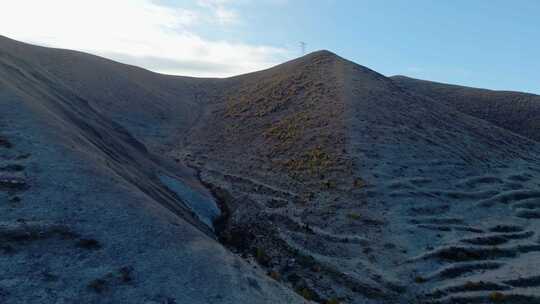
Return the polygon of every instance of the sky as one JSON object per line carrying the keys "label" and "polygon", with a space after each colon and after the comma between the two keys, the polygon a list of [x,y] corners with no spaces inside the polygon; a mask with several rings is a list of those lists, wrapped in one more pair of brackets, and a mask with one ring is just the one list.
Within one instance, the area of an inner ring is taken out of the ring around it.
{"label": "sky", "polygon": [[299,41],[306,42],[308,52],[325,49],[388,76],[400,74],[422,79],[493,89],[522,91],[540,94],[540,0],[454,0],[450,1],[418,0],[91,0],[0,0],[0,35],[34,44],[79,50],[102,56],[125,63],[137,65],[160,73],[202,77],[225,77],[267,68],[302,55]]}

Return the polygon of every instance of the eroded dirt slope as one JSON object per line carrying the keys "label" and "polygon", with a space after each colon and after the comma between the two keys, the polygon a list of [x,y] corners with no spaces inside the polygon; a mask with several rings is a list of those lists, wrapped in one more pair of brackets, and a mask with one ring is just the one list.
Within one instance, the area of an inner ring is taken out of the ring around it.
{"label": "eroded dirt slope", "polygon": [[[538,143],[500,127],[506,122],[494,123],[461,111],[444,100],[407,90],[393,80],[327,52],[318,52],[272,69],[236,78],[228,91],[210,105],[201,124],[195,127],[187,145],[177,151],[193,166],[199,168],[201,178],[228,207],[228,218],[222,221],[222,242],[266,268],[270,276],[290,287],[305,297],[319,302],[368,303],[463,302],[489,303],[502,298],[510,302],[538,301],[538,285],[533,283],[538,274],[534,269],[538,242],[534,205],[537,200]],[[526,199],[526,208],[512,205]]]}

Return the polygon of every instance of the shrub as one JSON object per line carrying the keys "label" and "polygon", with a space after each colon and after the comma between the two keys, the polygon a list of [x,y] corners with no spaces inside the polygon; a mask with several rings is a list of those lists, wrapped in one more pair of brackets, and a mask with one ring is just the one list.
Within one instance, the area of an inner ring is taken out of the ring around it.
{"label": "shrub", "polygon": [[297,293],[307,300],[313,300],[313,294],[311,290],[305,287],[297,290]]}
{"label": "shrub", "polygon": [[98,240],[92,239],[80,239],[77,244],[79,247],[90,250],[96,250],[101,248],[102,247]]}
{"label": "shrub", "polygon": [[0,136],[0,147],[11,148],[12,148],[13,145],[12,145],[10,141],[5,138]]}
{"label": "shrub", "polygon": [[425,283],[427,280],[421,276],[417,276],[415,279],[415,282],[419,284]]}
{"label": "shrub", "polygon": [[101,279],[94,279],[96,280],[92,280],[88,285],[88,287],[92,290],[97,293],[101,293],[107,290],[107,283],[105,280]]}
{"label": "shrub", "polygon": [[350,219],[357,220],[358,220],[362,217],[358,214],[353,212],[351,213],[350,213],[346,216],[349,217]]}
{"label": "shrub", "polygon": [[277,281],[279,281],[281,277],[280,273],[276,271],[270,271],[268,275],[273,279]]}
{"label": "shrub", "polygon": [[133,267],[129,266],[125,266],[125,267],[120,268],[118,272],[119,272],[120,278],[122,282],[127,283],[133,281],[132,273],[133,271]]}
{"label": "shrub", "polygon": [[366,186],[366,184],[364,180],[360,178],[355,178],[353,182],[353,187],[358,189],[362,188]]}
{"label": "shrub", "polygon": [[257,247],[255,251],[255,257],[258,263],[264,266],[266,266],[269,264],[270,260],[270,258],[261,247]]}
{"label": "shrub", "polygon": [[489,296],[489,297],[492,302],[499,303],[503,301],[505,297],[505,295],[503,293],[494,291]]}

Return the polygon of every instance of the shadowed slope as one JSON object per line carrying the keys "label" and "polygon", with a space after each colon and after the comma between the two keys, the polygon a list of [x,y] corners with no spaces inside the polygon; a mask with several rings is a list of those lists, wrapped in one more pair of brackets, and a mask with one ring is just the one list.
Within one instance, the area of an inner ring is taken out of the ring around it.
{"label": "shadowed slope", "polygon": [[486,120],[496,125],[516,133],[530,138],[534,140],[540,140],[540,122],[537,117],[540,117],[540,96],[532,94],[517,92],[487,90],[433,82],[415,79],[402,76],[395,76],[391,79],[404,88],[423,96],[431,98],[437,101],[444,102],[462,112],[478,118]]}
{"label": "shadowed slope", "polygon": [[[203,223],[188,206],[187,201],[191,199],[200,203],[212,198],[188,168],[153,153],[165,144],[162,138],[152,139],[152,126],[161,134],[182,137],[168,128],[181,129],[188,124],[172,120],[162,128],[155,115],[166,99],[156,100],[159,92],[149,97],[143,80],[156,81],[161,78],[173,79],[80,53],[34,47],[2,38],[0,44],[0,135],[2,142],[0,149],[0,269],[0,303],[49,303],[78,301],[89,303],[205,303],[213,301],[228,303],[253,302],[257,303],[300,302],[298,297],[227,251],[214,238],[212,228]],[[168,109],[180,110],[189,105],[167,101]],[[94,92],[104,89],[115,91],[110,94]],[[113,79],[100,82],[104,74]],[[143,114],[149,114],[144,121],[138,121]],[[167,86],[167,79],[163,85],[153,84],[162,88]],[[124,117],[115,122],[115,114]],[[179,88],[187,86],[179,80]],[[129,76],[134,69],[138,76]],[[150,142],[152,149],[145,147]]]}

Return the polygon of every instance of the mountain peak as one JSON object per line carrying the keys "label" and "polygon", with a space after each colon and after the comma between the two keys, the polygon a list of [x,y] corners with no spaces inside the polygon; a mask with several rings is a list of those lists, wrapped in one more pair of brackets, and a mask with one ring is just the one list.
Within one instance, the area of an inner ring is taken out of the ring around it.
{"label": "mountain peak", "polygon": [[334,53],[328,50],[322,49],[324,50],[318,50],[307,54],[299,58],[311,59],[313,58],[330,59],[342,59],[341,57]]}
{"label": "mountain peak", "polygon": [[328,50],[324,49],[320,50],[318,50],[307,54],[307,56],[311,55],[326,56],[333,56],[338,57],[338,55]]}

